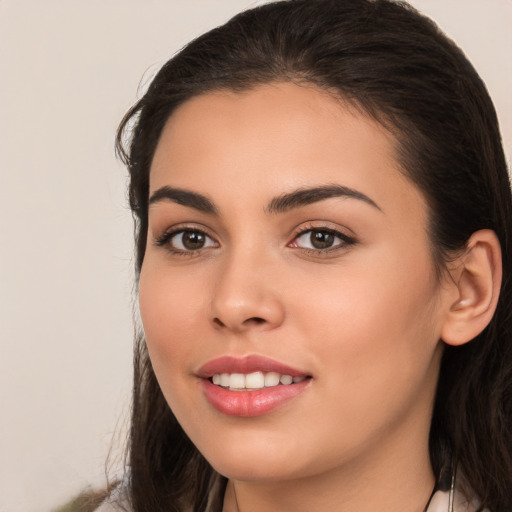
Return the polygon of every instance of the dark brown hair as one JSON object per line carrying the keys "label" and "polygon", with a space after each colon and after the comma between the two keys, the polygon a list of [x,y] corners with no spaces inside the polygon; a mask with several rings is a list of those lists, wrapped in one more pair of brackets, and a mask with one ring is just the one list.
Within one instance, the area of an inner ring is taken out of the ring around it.
{"label": "dark brown hair", "polygon": [[[445,346],[431,428],[430,447],[432,467],[441,484],[456,465],[485,505],[496,512],[512,511],[512,287],[511,276],[512,198],[495,111],[482,80],[460,50],[428,19],[403,2],[388,0],[285,0],[248,10],[190,43],[163,66],[140,101],[125,116],[118,133],[118,151],[130,170],[129,200],[135,218],[136,270],[139,274],[144,258],[148,221],[149,170],[155,149],[166,120],[180,104],[204,92],[222,89],[238,91],[274,81],[306,82],[331,91],[391,130],[397,140],[399,159],[403,170],[428,199],[430,221],[429,228],[434,261],[441,272],[454,251],[462,250],[472,233],[484,227],[495,231],[502,245],[504,277],[498,308],[489,326],[475,340],[458,348]],[[162,395],[150,363],[143,336],[139,334],[135,347],[135,367],[129,461],[131,501],[135,512],[220,510],[225,480],[210,467],[180,427]],[[130,140],[124,144],[129,126]]]}

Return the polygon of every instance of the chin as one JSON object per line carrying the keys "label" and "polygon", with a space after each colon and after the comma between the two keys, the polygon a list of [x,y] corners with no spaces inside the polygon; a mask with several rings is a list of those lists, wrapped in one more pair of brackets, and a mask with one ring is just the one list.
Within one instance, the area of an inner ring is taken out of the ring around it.
{"label": "chin", "polygon": [[286,480],[307,476],[310,465],[301,463],[302,458],[296,448],[277,447],[270,445],[262,446],[262,442],[251,446],[233,443],[229,446],[218,445],[216,451],[203,454],[216,471],[229,479],[241,481],[257,481],[262,482]]}
{"label": "chin", "polygon": [[212,464],[212,467],[219,473],[228,479],[237,481],[266,482],[273,482],[289,480],[303,475],[296,474],[287,467],[282,467],[281,464],[275,466],[275,461],[270,458],[265,464],[242,462],[225,461],[218,464]]}

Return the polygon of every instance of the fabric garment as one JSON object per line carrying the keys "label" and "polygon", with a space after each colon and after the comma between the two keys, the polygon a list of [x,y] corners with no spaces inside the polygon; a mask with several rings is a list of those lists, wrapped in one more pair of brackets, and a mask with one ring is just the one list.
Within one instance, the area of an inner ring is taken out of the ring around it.
{"label": "fabric garment", "polygon": [[487,509],[481,509],[478,502],[474,501],[469,503],[463,495],[455,489],[452,496],[450,496],[450,491],[438,491],[433,495],[426,512],[491,512]]}

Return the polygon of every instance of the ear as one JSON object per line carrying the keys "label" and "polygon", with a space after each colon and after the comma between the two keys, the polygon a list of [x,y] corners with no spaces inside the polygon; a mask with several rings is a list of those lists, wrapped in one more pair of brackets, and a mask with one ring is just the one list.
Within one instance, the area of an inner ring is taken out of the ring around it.
{"label": "ear", "polygon": [[466,250],[455,262],[454,269],[447,278],[452,280],[448,285],[447,296],[447,314],[441,330],[441,338],[447,344],[457,346],[469,342],[482,332],[492,319],[497,306],[502,277],[502,264],[500,244],[494,231],[485,229],[475,232],[468,241]]}

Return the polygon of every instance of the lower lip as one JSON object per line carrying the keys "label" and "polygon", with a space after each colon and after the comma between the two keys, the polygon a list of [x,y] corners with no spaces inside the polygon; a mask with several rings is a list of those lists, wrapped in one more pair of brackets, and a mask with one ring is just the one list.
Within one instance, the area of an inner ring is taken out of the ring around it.
{"label": "lower lip", "polygon": [[214,384],[209,380],[203,378],[202,383],[203,391],[209,403],[220,412],[228,416],[251,417],[263,415],[271,412],[291,401],[303,392],[310,383],[310,378],[297,383],[288,385],[281,385],[249,391],[231,391]]}

